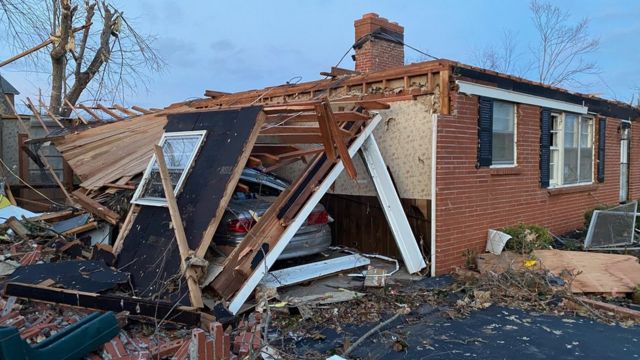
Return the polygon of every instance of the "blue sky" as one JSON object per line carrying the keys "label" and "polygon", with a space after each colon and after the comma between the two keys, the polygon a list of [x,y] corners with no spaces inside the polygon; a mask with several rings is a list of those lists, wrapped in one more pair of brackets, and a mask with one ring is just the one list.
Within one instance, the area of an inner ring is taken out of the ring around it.
{"label": "blue sky", "polygon": [[[520,51],[524,53],[533,35],[527,1],[356,1],[334,0],[282,1],[196,1],[141,0],[115,2],[139,31],[157,35],[155,46],[168,64],[161,73],[151,74],[147,91],[141,90],[129,96],[129,104],[159,107],[178,101],[202,96],[204,90],[239,91],[280,84],[300,75],[305,82],[320,78],[319,72],[327,70],[337,62],[354,41],[353,21],[368,12],[375,12],[404,26],[406,43],[439,57],[470,63],[474,62],[476,53],[484,47],[495,42],[504,30],[510,29],[516,33]],[[629,102],[635,88],[640,88],[640,20],[640,4],[637,0],[617,1],[558,1],[563,9],[570,10],[573,21],[589,16],[591,34],[601,40],[600,50],[593,57],[599,65],[600,74],[583,80],[591,86],[573,89]],[[0,70],[24,95],[34,96],[41,87],[46,94],[47,76],[24,71],[24,62],[17,62]],[[406,60],[421,60],[421,55],[406,48]],[[354,63],[348,55],[340,66],[353,69]],[[0,46],[0,59],[11,55],[5,46]]]}

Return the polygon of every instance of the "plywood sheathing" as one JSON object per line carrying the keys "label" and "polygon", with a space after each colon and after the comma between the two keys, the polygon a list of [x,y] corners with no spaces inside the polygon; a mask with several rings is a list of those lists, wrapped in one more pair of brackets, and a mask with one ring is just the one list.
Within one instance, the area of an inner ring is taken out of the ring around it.
{"label": "plywood sheathing", "polygon": [[[184,226],[189,249],[197,252],[198,257],[203,257],[202,249],[207,249],[238,179],[255,141],[264,117],[259,106],[233,110],[184,113],[170,116],[166,128],[166,132],[206,130],[207,134],[182,189],[176,198]],[[117,267],[131,273],[131,283],[136,295],[145,298],[165,298],[185,304],[189,303],[184,280],[180,275],[180,258],[175,239],[168,208],[151,206],[140,206],[127,234],[125,235],[117,262]]]}
{"label": "plywood sheathing", "polygon": [[[572,284],[572,292],[577,293],[596,293],[613,295],[623,293],[633,292],[640,283],[640,264],[635,256],[603,253],[555,250],[535,250],[531,257],[539,262],[535,266],[539,269],[546,269],[558,276],[563,276],[567,271],[577,275]],[[491,254],[482,254],[478,256],[478,268],[480,272],[502,272],[510,268],[518,270],[522,269],[524,261],[530,258],[511,252],[504,252],[498,256]]]}

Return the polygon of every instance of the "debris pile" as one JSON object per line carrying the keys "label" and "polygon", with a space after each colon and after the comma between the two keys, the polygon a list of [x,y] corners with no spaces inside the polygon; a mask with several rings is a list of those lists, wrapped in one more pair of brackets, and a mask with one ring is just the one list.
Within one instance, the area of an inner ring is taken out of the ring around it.
{"label": "debris pile", "polygon": [[[1,239],[4,307],[7,313],[1,324],[30,335],[27,340],[37,347],[63,328],[65,315],[117,314],[124,328],[107,343],[85,351],[92,358],[165,358],[218,359],[251,356],[263,350],[267,332],[260,327],[271,318],[253,314],[238,323],[235,315],[248,312],[254,304],[248,301],[259,282],[279,287],[370,264],[369,260],[355,253],[302,266],[305,277],[297,276],[301,268],[269,270],[302,226],[326,222],[329,216],[315,212],[319,200],[343,170],[354,179],[358,175],[351,158],[362,147],[379,191],[384,191],[389,210],[401,205],[372,134],[381,117],[372,111],[389,107],[384,102],[353,100],[332,102],[322,99],[290,104],[204,109],[196,103],[172,106],[162,110],[117,118],[107,123],[92,115],[96,122],[82,122],[40,139],[29,139],[30,147],[52,142],[80,180],[77,190],[68,191],[57,181],[67,198],[66,208],[47,213],[9,217],[2,229],[6,232]],[[250,218],[237,217],[230,203],[238,198],[261,199],[256,193],[270,172],[297,162],[305,167],[290,184],[281,181],[266,209],[249,209]],[[406,218],[389,211],[395,222],[406,266],[414,273],[426,267]],[[244,235],[234,247],[213,240],[221,226]],[[382,287],[387,274],[372,268],[368,277],[371,286]],[[257,186],[247,180],[246,169],[259,173]]]}

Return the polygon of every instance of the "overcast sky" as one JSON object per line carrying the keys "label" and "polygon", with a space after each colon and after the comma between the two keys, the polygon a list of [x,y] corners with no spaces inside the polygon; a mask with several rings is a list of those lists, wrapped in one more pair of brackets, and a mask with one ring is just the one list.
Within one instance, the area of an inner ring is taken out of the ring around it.
{"label": "overcast sky", "polygon": [[[205,89],[233,92],[280,84],[300,76],[303,82],[318,79],[319,73],[332,67],[354,42],[353,21],[368,12],[375,12],[405,26],[405,42],[438,57],[474,64],[476,53],[486,46],[497,42],[503,31],[509,29],[516,33],[523,63],[533,34],[527,1],[347,1],[343,0],[265,1],[144,0],[114,2],[140,32],[157,35],[155,46],[168,65],[163,72],[151,75],[147,91],[141,90],[129,96],[129,105],[161,107],[173,102],[202,96]],[[570,10],[575,21],[583,17],[590,17],[590,33],[601,40],[601,46],[594,58],[599,65],[601,74],[585,79],[590,87],[571,89],[595,93],[605,97],[629,101],[635,88],[640,87],[640,0],[619,1],[570,0],[558,2],[563,9]],[[45,93],[49,86],[45,75],[25,71],[24,61],[0,69],[0,73],[26,96],[34,96],[41,87]],[[407,63],[420,60],[424,57],[410,49],[405,49]],[[12,55],[6,46],[0,46],[0,60]],[[347,55],[340,67],[353,68],[354,62]]]}

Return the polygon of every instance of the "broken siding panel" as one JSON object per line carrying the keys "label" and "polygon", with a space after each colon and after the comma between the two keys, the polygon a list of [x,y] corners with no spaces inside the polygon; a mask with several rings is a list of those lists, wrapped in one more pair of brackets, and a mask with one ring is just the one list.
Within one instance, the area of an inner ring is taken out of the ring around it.
{"label": "broken siding panel", "polygon": [[[391,109],[379,111],[383,119],[382,123],[374,131],[374,135],[397,188],[401,198],[427,199],[431,197],[431,179],[432,115],[435,111],[435,96],[429,95],[420,97],[416,100],[390,102]],[[346,174],[341,174],[336,181],[330,193],[347,195],[368,196],[376,196],[374,185],[360,157],[356,155],[353,159],[359,179],[353,180]],[[290,180],[296,178],[306,168],[304,164],[296,163],[277,171],[278,175]]]}

